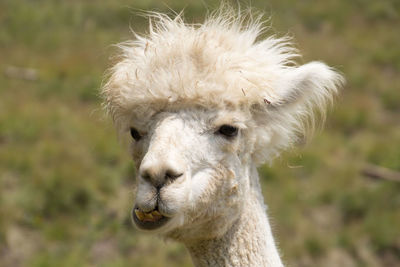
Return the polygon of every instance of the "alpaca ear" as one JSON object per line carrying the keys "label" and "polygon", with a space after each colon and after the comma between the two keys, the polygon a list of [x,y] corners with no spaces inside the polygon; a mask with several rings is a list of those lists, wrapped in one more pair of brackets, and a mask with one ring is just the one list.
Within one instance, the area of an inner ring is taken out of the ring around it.
{"label": "alpaca ear", "polygon": [[338,87],[340,87],[344,80],[342,76],[322,62],[312,62],[296,68],[290,69],[288,74],[284,78],[283,85],[278,93],[278,99],[277,103],[273,104],[275,107],[304,106],[315,105],[320,108],[324,108],[326,104],[330,102],[333,96],[337,93]]}

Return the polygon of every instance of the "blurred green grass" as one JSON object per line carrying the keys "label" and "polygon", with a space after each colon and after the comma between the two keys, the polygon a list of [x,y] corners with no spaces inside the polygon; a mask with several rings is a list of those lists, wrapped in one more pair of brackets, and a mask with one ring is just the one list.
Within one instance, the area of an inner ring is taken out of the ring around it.
{"label": "blurred green grass", "polygon": [[[130,27],[139,32],[145,31],[146,20],[134,14],[137,10],[179,11],[184,8],[188,22],[201,21],[208,8],[217,7],[217,1],[146,0],[132,1],[111,1],[1,0],[0,8],[0,266],[191,266],[189,255],[181,245],[138,233],[131,225],[129,217],[134,176],[134,167],[118,140],[109,119],[104,117],[98,95],[104,71],[110,65],[109,56],[116,52],[111,45],[132,38]],[[329,116],[324,130],[307,145],[284,154],[273,165],[260,167],[263,188],[275,232],[285,261],[291,266],[397,266],[400,262],[400,184],[383,180],[371,180],[361,175],[360,171],[366,162],[400,171],[400,34],[400,2],[395,0],[319,1],[312,0],[304,1],[252,0],[252,6],[272,16],[272,24],[277,34],[292,34],[303,55],[303,61],[322,60],[342,71],[347,79],[347,85]],[[37,73],[33,81],[9,75],[9,67],[34,68]]]}

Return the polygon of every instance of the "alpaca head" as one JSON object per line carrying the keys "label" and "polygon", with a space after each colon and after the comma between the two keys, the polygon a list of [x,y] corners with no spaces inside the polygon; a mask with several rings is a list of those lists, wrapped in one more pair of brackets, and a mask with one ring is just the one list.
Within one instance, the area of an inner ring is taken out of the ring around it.
{"label": "alpaca head", "polygon": [[144,230],[155,231],[178,240],[215,237],[222,234],[237,219],[243,208],[244,201],[259,182],[250,180],[253,167],[270,160],[296,141],[297,136],[313,126],[316,114],[324,114],[326,104],[330,102],[342,80],[341,76],[323,63],[315,62],[300,66],[293,63],[297,55],[287,38],[270,38],[259,40],[264,25],[257,19],[249,19],[247,25],[241,17],[235,17],[228,12],[209,17],[202,25],[186,25],[179,16],[173,20],[161,14],[152,14],[148,36],[136,36],[135,41],[121,44],[122,54],[119,62],[111,69],[109,78],[102,92],[107,107],[121,133],[131,136],[131,152],[137,166],[137,182],[135,206],[132,215],[137,227]]}

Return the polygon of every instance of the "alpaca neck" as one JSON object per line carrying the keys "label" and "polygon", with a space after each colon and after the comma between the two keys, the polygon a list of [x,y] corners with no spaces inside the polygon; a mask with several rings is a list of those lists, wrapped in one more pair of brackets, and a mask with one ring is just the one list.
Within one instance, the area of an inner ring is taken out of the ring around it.
{"label": "alpaca neck", "polygon": [[274,241],[262,197],[260,188],[258,184],[258,176],[257,171],[252,171],[252,176],[251,192],[246,200],[243,211],[238,219],[224,235],[216,239],[202,240],[191,243],[186,245],[196,266],[263,266],[274,267],[283,266]]}

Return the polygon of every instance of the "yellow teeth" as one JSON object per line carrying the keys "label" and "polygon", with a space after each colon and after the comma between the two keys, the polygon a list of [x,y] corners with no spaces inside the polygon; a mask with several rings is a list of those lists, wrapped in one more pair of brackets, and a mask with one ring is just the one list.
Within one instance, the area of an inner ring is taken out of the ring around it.
{"label": "yellow teeth", "polygon": [[143,220],[145,218],[145,214],[141,211],[139,209],[135,209],[135,213],[137,217],[139,220]]}
{"label": "yellow teeth", "polygon": [[157,220],[161,219],[163,216],[159,211],[155,210],[151,213],[151,214],[154,219]]}
{"label": "yellow teeth", "polygon": [[149,213],[146,213],[136,208],[134,211],[136,215],[137,218],[142,221],[147,221],[154,222],[161,219],[163,216],[159,211],[155,210]]}
{"label": "yellow teeth", "polygon": [[160,212],[156,210],[155,209],[152,213],[153,215],[158,216],[162,216]]}

